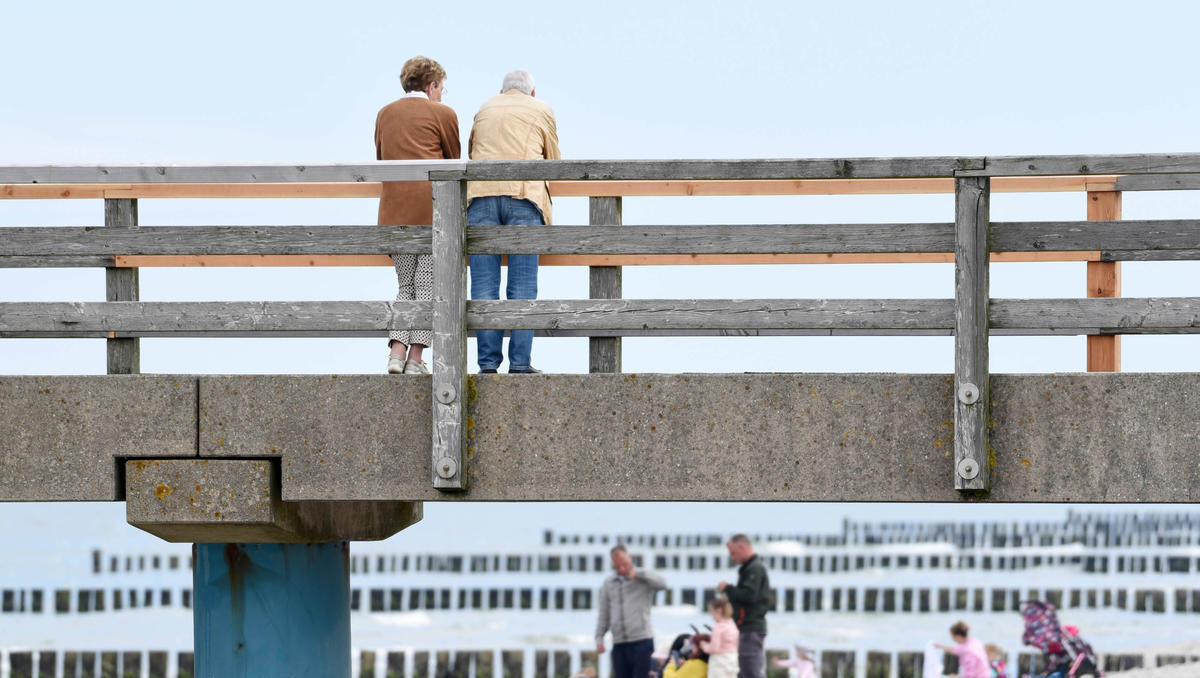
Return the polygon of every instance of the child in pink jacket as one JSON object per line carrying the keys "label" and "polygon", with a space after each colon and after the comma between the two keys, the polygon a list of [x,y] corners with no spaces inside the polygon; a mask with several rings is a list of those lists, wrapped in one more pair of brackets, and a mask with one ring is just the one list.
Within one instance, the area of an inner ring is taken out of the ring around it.
{"label": "child in pink jacket", "polygon": [[726,597],[718,596],[709,603],[709,610],[714,620],[710,640],[700,640],[700,648],[709,655],[708,670],[708,678],[737,678],[739,672],[738,657],[739,633],[735,624],[732,620],[732,605]]}

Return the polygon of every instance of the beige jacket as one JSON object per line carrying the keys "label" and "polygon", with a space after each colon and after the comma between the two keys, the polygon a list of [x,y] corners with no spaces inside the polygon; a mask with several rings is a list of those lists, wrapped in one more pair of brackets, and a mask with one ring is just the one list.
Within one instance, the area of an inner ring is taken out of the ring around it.
{"label": "beige jacket", "polygon": [[[550,105],[514,89],[493,97],[482,105],[475,117],[469,143],[469,157],[473,160],[495,160],[560,159],[560,155],[555,118]],[[540,209],[546,224],[551,224],[551,200],[546,181],[493,181],[489,182],[468,182],[467,201],[477,197],[501,195],[530,200]]]}

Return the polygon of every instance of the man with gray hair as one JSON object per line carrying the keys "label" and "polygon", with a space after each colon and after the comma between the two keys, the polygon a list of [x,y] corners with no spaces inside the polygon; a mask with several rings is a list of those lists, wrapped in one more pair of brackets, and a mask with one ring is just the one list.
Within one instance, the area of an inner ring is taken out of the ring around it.
{"label": "man with gray hair", "polygon": [[[473,160],[497,160],[560,159],[555,117],[550,106],[537,99],[533,77],[527,72],[517,69],[504,76],[501,92],[484,103],[475,116],[469,143],[469,157]],[[490,181],[468,183],[468,225],[521,226],[551,224],[551,200],[546,181]],[[509,253],[506,299],[537,299],[538,255]],[[501,254],[491,255],[470,255],[471,298],[478,300],[499,299]],[[532,374],[540,372],[531,365],[532,330],[512,330],[510,336],[508,354],[509,374]],[[477,331],[479,373],[496,373],[503,359],[502,346],[504,332],[499,330]]]}
{"label": "man with gray hair", "polygon": [[632,558],[623,545],[617,545],[609,551],[616,572],[605,580],[600,590],[597,604],[598,618],[595,635],[598,653],[605,653],[604,636],[611,630],[613,638],[612,656],[612,678],[646,678],[650,671],[654,634],[650,624],[650,611],[656,592],[667,587],[662,577],[648,570],[635,568]]}

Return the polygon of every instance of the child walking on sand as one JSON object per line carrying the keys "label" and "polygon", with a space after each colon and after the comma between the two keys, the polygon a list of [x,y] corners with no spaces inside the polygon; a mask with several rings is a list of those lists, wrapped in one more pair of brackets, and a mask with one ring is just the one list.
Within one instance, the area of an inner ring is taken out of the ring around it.
{"label": "child walking on sand", "polygon": [[732,605],[725,596],[718,596],[709,603],[709,610],[715,622],[709,640],[700,640],[700,649],[709,655],[708,666],[708,678],[737,678],[739,670],[738,659],[739,632],[732,618]]}
{"label": "child walking on sand", "polygon": [[990,678],[1008,678],[1005,655],[1003,649],[996,644],[990,642],[984,646],[989,663],[990,671]]}
{"label": "child walking on sand", "polygon": [[990,678],[991,673],[987,656],[983,645],[978,639],[968,638],[969,628],[965,622],[960,621],[951,626],[950,633],[955,643],[952,647],[934,643],[938,648],[956,655],[959,661],[959,678]]}

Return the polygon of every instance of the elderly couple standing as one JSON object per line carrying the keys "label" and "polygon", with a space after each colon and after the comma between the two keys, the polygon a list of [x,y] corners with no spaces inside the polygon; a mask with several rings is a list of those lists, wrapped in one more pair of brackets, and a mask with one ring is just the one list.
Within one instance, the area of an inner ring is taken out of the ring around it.
{"label": "elderly couple standing", "polygon": [[[400,77],[406,96],[384,107],[377,116],[375,135],[377,160],[426,159],[459,159],[461,150],[456,112],[442,103],[446,72],[435,60],[417,56],[404,63]],[[470,159],[495,160],[560,159],[555,118],[550,106],[537,99],[532,75],[518,70],[505,75],[499,95],[486,101],[475,116],[468,149]],[[550,223],[551,201],[546,181],[502,182],[470,182],[467,193],[469,225],[541,225]],[[428,182],[387,182],[383,184],[378,216],[379,225],[430,225],[432,221],[432,187]],[[389,374],[430,374],[421,354],[433,338],[430,330],[406,330],[389,333]],[[394,255],[393,259],[399,284],[396,300],[432,300],[432,255]],[[508,255],[507,299],[535,299],[537,295],[538,256]],[[499,299],[501,255],[470,255],[471,299]],[[532,330],[513,330],[508,350],[509,374],[539,373],[531,364]],[[496,373],[502,361],[503,331],[478,331],[479,373]]]}

